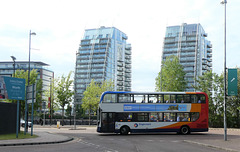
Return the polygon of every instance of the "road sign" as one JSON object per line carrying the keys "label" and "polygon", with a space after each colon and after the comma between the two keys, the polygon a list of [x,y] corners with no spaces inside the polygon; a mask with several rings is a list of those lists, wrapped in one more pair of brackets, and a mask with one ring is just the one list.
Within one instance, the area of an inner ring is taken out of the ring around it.
{"label": "road sign", "polygon": [[238,82],[237,77],[238,79],[237,74],[237,69],[228,69],[228,96],[237,96],[238,94],[238,88],[237,84]]}
{"label": "road sign", "polygon": [[0,82],[2,90],[6,90],[4,92],[4,97],[7,99],[24,100],[25,98],[25,79],[9,77],[0,77]]}
{"label": "road sign", "polygon": [[[31,86],[27,86],[27,100],[32,99],[32,98],[35,99],[36,97],[36,85],[29,85]],[[34,92],[34,95],[31,94]]]}
{"label": "road sign", "polygon": [[35,104],[36,100],[36,99],[33,100],[31,99],[26,101],[28,102],[26,103],[31,104],[33,101]]}
{"label": "road sign", "polygon": [[[29,99],[27,100],[32,99],[32,92],[28,92],[27,95],[27,99]],[[34,97],[33,97],[35,100],[36,96],[36,92],[34,92]]]}

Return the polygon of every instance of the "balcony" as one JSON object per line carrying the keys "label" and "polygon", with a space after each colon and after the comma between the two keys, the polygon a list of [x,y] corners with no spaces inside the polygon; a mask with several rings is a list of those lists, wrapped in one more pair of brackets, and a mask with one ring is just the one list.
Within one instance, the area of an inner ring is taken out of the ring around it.
{"label": "balcony", "polygon": [[207,44],[207,48],[212,48],[212,44]]}
{"label": "balcony", "polygon": [[207,61],[205,60],[203,60],[202,63],[203,65],[207,65]]}
{"label": "balcony", "polygon": [[125,68],[129,68],[127,69],[131,68],[131,65],[127,64],[126,66],[125,64]]}
{"label": "balcony", "polygon": [[125,86],[124,84],[125,88],[130,87],[132,86],[129,84],[125,84]]}
{"label": "balcony", "polygon": [[202,70],[207,70],[209,68],[205,65],[203,65],[202,68]]}
{"label": "balcony", "polygon": [[117,71],[118,71],[122,72],[123,70],[123,68],[121,67],[117,67]]}
{"label": "balcony", "polygon": [[131,60],[126,60],[125,63],[127,64],[131,64]]}
{"label": "balcony", "polygon": [[211,53],[207,53],[207,57],[211,58],[212,56],[212,54]]}
{"label": "balcony", "polygon": [[119,76],[123,76],[123,73],[122,72],[118,72],[117,75]]}
{"label": "balcony", "polygon": [[122,67],[123,67],[123,63],[121,62],[119,62],[118,61],[117,66]]}
{"label": "balcony", "polygon": [[127,40],[128,38],[128,36],[127,35],[123,35],[122,39]]}
{"label": "balcony", "polygon": [[127,55],[125,55],[125,59],[131,59],[131,56]]}
{"label": "balcony", "polygon": [[125,50],[131,50],[131,44],[126,44]]}
{"label": "balcony", "polygon": [[189,41],[187,42],[192,41],[196,41],[196,36],[188,36],[186,41]]}
{"label": "balcony", "polygon": [[131,91],[131,87],[125,87],[124,91]]}
{"label": "balcony", "polygon": [[130,73],[126,73],[125,76],[127,78],[131,78],[131,74]]}
{"label": "balcony", "polygon": [[175,41],[175,38],[169,37],[171,38],[167,37],[166,37],[164,41],[164,43],[168,43],[166,44],[172,43],[176,43],[178,41]]}
{"label": "balcony", "polygon": [[122,86],[123,84],[123,82],[117,82],[118,87],[119,86]]}
{"label": "balcony", "polygon": [[127,82],[131,82],[131,78],[126,78],[125,81]]}
{"label": "balcony", "polygon": [[126,74],[127,73],[131,73],[131,69],[125,69]]}
{"label": "balcony", "polygon": [[209,35],[206,33],[204,33],[203,36],[206,37]]}
{"label": "balcony", "polygon": [[119,76],[117,76],[117,81],[123,81],[123,78]]}
{"label": "balcony", "polygon": [[212,63],[209,63],[208,66],[211,67],[212,67]]}
{"label": "balcony", "polygon": [[212,49],[209,49],[208,47],[207,52],[208,53],[212,53]]}
{"label": "balcony", "polygon": [[129,50],[125,50],[125,54],[130,55],[131,55],[131,51]]}
{"label": "balcony", "polygon": [[207,59],[208,62],[212,62],[212,59]]}
{"label": "balcony", "polygon": [[118,86],[117,89],[117,91],[123,91],[123,87]]}

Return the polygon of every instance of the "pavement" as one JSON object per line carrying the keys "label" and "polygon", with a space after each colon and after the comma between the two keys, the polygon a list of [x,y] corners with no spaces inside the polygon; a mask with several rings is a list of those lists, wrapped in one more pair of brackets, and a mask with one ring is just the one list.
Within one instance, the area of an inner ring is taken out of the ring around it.
{"label": "pavement", "polygon": [[[51,144],[55,144],[67,142],[73,140],[73,139],[74,138],[62,135],[58,134],[60,133],[96,133],[96,126],[77,126],[75,130],[72,126],[60,126],[60,129],[57,128],[56,125],[50,126],[44,126],[34,125],[34,134],[38,136],[39,137],[27,139],[2,140],[0,140],[0,146],[9,146],[30,145]],[[210,134],[210,138],[209,139],[203,138],[187,140],[184,140],[184,142],[187,142],[192,144],[196,144],[208,147],[211,147],[228,151],[233,152],[240,152],[240,129],[228,129],[227,132],[228,137],[227,141],[224,141],[224,135],[223,137],[224,130],[221,128],[210,128],[208,133]],[[23,128],[20,129],[23,130]],[[30,133],[30,128],[29,131]]]}
{"label": "pavement", "polygon": [[209,133],[211,137],[208,139],[201,139],[183,140],[186,142],[194,144],[202,145],[208,147],[212,147],[218,149],[220,149],[232,152],[240,152],[240,129],[227,129],[227,141],[224,141],[224,129],[222,128],[209,128]]}

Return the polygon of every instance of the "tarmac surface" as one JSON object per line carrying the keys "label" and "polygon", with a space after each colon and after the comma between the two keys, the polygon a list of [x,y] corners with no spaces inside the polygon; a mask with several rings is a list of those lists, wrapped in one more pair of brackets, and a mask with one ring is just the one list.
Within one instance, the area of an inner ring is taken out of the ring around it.
{"label": "tarmac surface", "polygon": [[[96,126],[77,126],[76,130],[71,126],[60,126],[60,129],[57,128],[56,125],[48,126],[44,126],[34,125],[34,134],[38,136],[39,137],[34,138],[24,139],[2,140],[0,140],[0,146],[9,146],[30,145],[51,144],[56,144],[66,142],[73,140],[73,138],[71,137],[64,136],[57,133],[96,133]],[[221,136],[214,136],[214,138],[204,139],[184,140],[184,141],[192,144],[196,144],[204,146],[211,147],[228,151],[235,152],[240,152],[240,129],[228,129],[227,131],[228,137],[227,141],[224,141],[224,135],[223,137],[224,130],[221,128],[210,128],[208,133],[214,135],[223,135]],[[31,131],[29,128],[29,132]],[[22,127],[21,130],[23,129]]]}

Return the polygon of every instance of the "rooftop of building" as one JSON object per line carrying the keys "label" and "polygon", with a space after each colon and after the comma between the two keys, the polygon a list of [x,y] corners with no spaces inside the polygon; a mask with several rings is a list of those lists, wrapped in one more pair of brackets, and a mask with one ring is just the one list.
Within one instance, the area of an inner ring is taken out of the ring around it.
{"label": "rooftop of building", "polygon": [[113,26],[114,27],[110,27],[100,26],[99,28],[87,29],[84,30],[87,31],[95,30],[104,29],[112,29],[113,28],[117,30],[126,35],[126,34],[117,28]]}
{"label": "rooftop of building", "polygon": [[[37,64],[43,66],[50,66],[50,65],[40,61],[31,61],[30,60],[30,64],[34,64],[32,63]],[[24,64],[29,63],[29,61],[15,61],[16,65],[17,63],[21,64]],[[0,64],[14,63],[13,62],[13,61],[1,61]]]}

